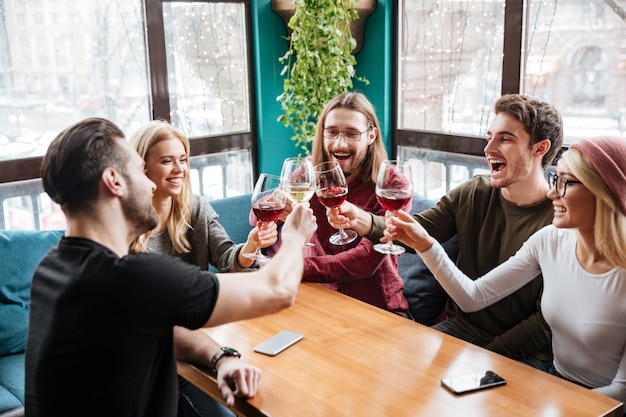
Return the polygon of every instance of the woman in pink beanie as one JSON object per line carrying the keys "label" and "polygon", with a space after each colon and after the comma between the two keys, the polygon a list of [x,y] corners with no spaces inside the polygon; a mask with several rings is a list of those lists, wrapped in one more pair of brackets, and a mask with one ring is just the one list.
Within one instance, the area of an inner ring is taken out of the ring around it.
{"label": "woman in pink beanie", "polygon": [[541,304],[545,320],[551,326],[554,357],[552,373],[622,402],[626,401],[626,137],[599,137],[576,141],[563,155],[556,168],[556,174],[549,174],[550,189],[547,196],[553,201],[554,213],[553,223],[536,232],[515,255],[480,279],[472,280],[459,271],[438,243],[409,214],[396,210],[397,217],[388,217],[387,222],[386,238],[392,237],[416,249],[450,296],[467,312],[476,311],[494,303],[525,285],[540,273],[544,274],[544,289]]}

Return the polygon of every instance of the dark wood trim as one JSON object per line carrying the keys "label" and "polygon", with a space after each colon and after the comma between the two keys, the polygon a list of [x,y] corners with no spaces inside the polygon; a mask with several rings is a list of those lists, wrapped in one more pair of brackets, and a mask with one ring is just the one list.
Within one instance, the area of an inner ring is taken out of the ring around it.
{"label": "dark wood trim", "polygon": [[398,120],[399,110],[398,106],[399,98],[399,62],[400,46],[403,42],[399,39],[399,22],[400,24],[399,14],[400,10],[398,0],[393,0],[391,6],[391,16],[395,21],[391,22],[391,30],[392,34],[391,47],[392,56],[391,69],[391,107],[390,119],[391,127],[391,142],[390,157],[395,160],[397,156],[398,138]]}
{"label": "dark wood trim", "polygon": [[243,132],[225,136],[219,136],[200,138],[195,138],[190,141],[190,152],[192,156],[202,155],[222,152],[236,150],[247,150],[252,148],[254,144],[254,135],[250,132]]}
{"label": "dark wood trim", "polygon": [[149,73],[151,87],[153,119],[161,119],[170,121],[169,88],[167,78],[167,64],[165,42],[162,0],[145,0],[146,13],[147,41],[150,75]]}
{"label": "dark wood trim", "polygon": [[40,177],[41,164],[43,159],[42,155],[37,157],[32,157],[12,160],[0,161],[0,183],[26,180]]}
{"label": "dark wood trim", "polygon": [[405,130],[397,130],[396,137],[397,146],[404,146],[429,149],[438,151],[484,157],[484,147],[486,143],[485,139],[480,137],[470,137],[433,132]]}
{"label": "dark wood trim", "polygon": [[501,94],[520,93],[521,77],[522,45],[523,16],[524,2],[517,0],[506,0],[504,22],[503,62]]}

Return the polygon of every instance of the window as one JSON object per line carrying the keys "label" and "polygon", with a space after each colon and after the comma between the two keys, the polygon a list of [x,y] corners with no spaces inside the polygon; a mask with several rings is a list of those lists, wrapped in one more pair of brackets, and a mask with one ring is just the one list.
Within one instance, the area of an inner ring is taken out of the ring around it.
{"label": "window", "polygon": [[[396,107],[397,115],[396,143],[400,155],[421,161],[423,176],[415,183],[424,184],[420,192],[431,198],[436,198],[476,172],[481,172],[483,141],[492,116],[492,105],[501,94],[520,92],[548,101],[557,107],[563,116],[566,145],[579,137],[602,135],[625,135],[626,129],[626,75],[626,0],[572,0],[565,2],[526,0],[426,0],[422,2],[398,0]],[[473,155],[475,160],[465,161],[467,155]]]}
{"label": "window", "polygon": [[254,133],[253,81],[250,76],[249,30],[250,22],[249,1],[222,1],[102,0],[98,1],[42,0],[0,0],[0,185],[0,228],[45,228],[43,218],[55,214],[57,209],[47,201],[38,181],[40,160],[50,142],[61,130],[86,117],[102,117],[113,121],[129,136],[141,125],[154,118],[168,119],[191,139],[192,182],[196,193],[216,198],[248,192],[252,189]]}
{"label": "window", "polygon": [[401,128],[473,135],[481,135],[486,129],[491,105],[500,94],[502,77],[502,59],[504,24],[504,2],[496,0],[474,1],[451,1],[429,0],[417,2],[405,0],[400,2],[400,28],[398,66],[399,77],[398,100],[398,124]]}
{"label": "window", "polygon": [[623,41],[626,37],[626,0],[602,1],[577,0],[564,2],[531,1],[529,6],[526,42],[528,54],[525,58],[522,92],[544,99],[555,105],[564,117],[565,142],[569,143],[578,138],[601,135],[624,135],[626,131],[626,97],[623,93],[626,89],[626,46]]}

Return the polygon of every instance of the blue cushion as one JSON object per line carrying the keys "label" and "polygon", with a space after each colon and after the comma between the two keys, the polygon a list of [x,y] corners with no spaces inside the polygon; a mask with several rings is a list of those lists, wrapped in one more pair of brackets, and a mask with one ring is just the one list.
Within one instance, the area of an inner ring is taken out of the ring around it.
{"label": "blue cushion", "polygon": [[25,379],[24,354],[21,353],[7,356],[0,357],[0,412],[7,411],[20,406],[24,405],[24,394],[25,390],[24,383]]}
{"label": "blue cushion", "polygon": [[23,405],[13,394],[6,389],[0,385],[0,413],[12,410],[19,407]]}
{"label": "blue cushion", "polygon": [[252,228],[249,223],[249,215],[251,208],[251,193],[238,196],[221,199],[211,200],[210,203],[219,216],[219,222],[225,229],[228,233],[231,239],[236,243],[242,243],[246,242],[249,233]]}
{"label": "blue cushion", "polygon": [[[434,325],[444,309],[447,298],[447,294],[432,274],[418,254],[406,252],[398,257],[399,273],[404,282],[404,294],[409,305],[409,310],[415,321],[428,326]],[[416,194],[413,199],[411,214],[419,213],[435,205],[434,201],[426,199]],[[458,252],[458,243],[456,235],[442,245],[452,259],[456,259]]]}
{"label": "blue cushion", "polygon": [[59,231],[22,231],[0,230],[0,237],[0,307],[0,356],[24,351],[28,320],[28,311],[30,299],[30,286],[34,269],[41,259],[53,246],[57,244],[63,232]]}

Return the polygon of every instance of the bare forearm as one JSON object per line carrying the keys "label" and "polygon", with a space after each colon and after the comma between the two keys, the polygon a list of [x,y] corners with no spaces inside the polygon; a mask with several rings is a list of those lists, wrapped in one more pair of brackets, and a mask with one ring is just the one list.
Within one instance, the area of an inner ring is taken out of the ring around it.
{"label": "bare forearm", "polygon": [[220,347],[218,343],[200,330],[191,330],[178,326],[174,326],[174,340],[176,359],[191,363],[208,365],[212,357]]}

